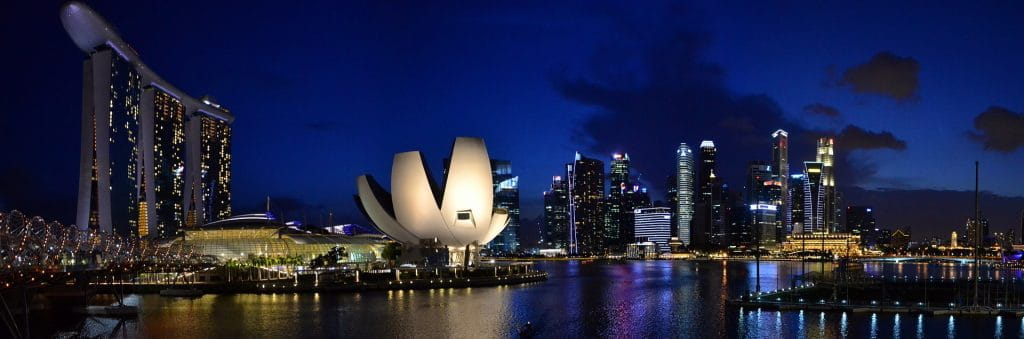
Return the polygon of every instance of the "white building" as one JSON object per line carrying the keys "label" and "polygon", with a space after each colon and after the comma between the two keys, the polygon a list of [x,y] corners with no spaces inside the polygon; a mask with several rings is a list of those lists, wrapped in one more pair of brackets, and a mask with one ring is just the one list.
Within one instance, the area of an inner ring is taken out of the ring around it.
{"label": "white building", "polygon": [[657,245],[659,252],[668,252],[670,248],[668,243],[670,238],[671,230],[671,220],[672,216],[671,209],[666,207],[657,207],[655,208],[642,208],[634,210],[634,216],[635,220],[634,227],[634,236],[639,239],[645,238],[649,241]]}
{"label": "white building", "polygon": [[692,151],[686,143],[681,143],[677,151],[677,206],[675,206],[677,220],[678,236],[685,246],[690,246],[692,242],[691,235],[691,227],[694,211],[694,163]]}

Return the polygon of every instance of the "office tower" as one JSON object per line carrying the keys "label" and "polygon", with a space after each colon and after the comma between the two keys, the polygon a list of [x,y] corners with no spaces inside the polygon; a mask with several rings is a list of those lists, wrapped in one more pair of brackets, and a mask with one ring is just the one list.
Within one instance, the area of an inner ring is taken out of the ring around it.
{"label": "office tower", "polygon": [[637,239],[647,238],[647,240],[657,244],[659,252],[669,252],[669,247],[668,242],[670,237],[672,213],[670,208],[657,207],[653,208],[638,208],[633,211],[635,220],[634,234]]}
{"label": "office tower", "polygon": [[666,196],[665,205],[671,207],[673,215],[672,222],[672,237],[678,237],[678,218],[675,214],[678,203],[678,176],[674,173],[667,177],[665,185]]}
{"label": "office tower", "polygon": [[869,206],[851,206],[846,208],[846,228],[848,232],[856,235],[860,235],[864,233],[869,232],[874,229],[876,225],[876,221],[873,215],[873,209]]}
{"label": "office tower", "polygon": [[737,191],[731,190],[727,184],[721,184],[721,207],[722,223],[726,233],[723,245],[728,246],[736,246],[750,243],[752,238],[749,225],[746,221],[748,214],[748,207],[744,202],[741,191]]}
{"label": "office tower", "polygon": [[512,175],[511,162],[506,160],[496,160],[492,159],[491,164],[492,176],[494,188],[494,208],[506,208],[510,217],[507,226],[491,242],[486,245],[492,255],[507,255],[516,253],[520,244],[518,234],[520,226],[520,216],[519,199],[518,176]]}
{"label": "office tower", "polygon": [[805,170],[805,175],[803,184],[804,188],[804,219],[803,232],[828,232],[829,230],[825,222],[825,211],[826,189],[823,172],[824,164],[820,162],[804,162]]}
{"label": "office tower", "polygon": [[791,233],[793,223],[790,214],[791,210],[790,206],[791,202],[789,191],[789,180],[788,143],[788,133],[781,129],[772,132],[771,172],[773,180],[777,181],[781,192],[780,203],[778,207],[779,213],[778,220],[781,221],[782,227],[785,234]]}
{"label": "office tower", "polygon": [[770,166],[767,162],[761,161],[749,161],[747,168],[744,203],[747,205],[755,204],[759,201],[765,200],[766,195],[764,183],[771,180],[771,171]]}
{"label": "office tower", "polygon": [[754,238],[759,238],[762,245],[772,245],[779,239],[781,228],[781,221],[777,214],[782,195],[779,184],[773,178],[771,166],[767,162],[761,161],[750,161],[748,165],[746,183],[746,204],[749,209],[748,218]]}
{"label": "office tower", "polygon": [[699,222],[699,227],[694,227],[699,235],[693,242],[704,242],[716,245],[721,244],[725,232],[721,223],[721,194],[719,181],[716,172],[716,156],[717,150],[712,140],[705,140],[700,143],[700,155],[699,174],[697,180],[700,188],[697,198],[697,217],[693,222]]}
{"label": "office tower", "polygon": [[700,186],[700,193],[698,197],[698,201],[705,202],[711,202],[715,183],[715,160],[717,151],[713,141],[705,140],[700,143],[700,162],[698,182]]}
{"label": "office tower", "polygon": [[692,244],[691,230],[694,211],[694,164],[692,151],[685,143],[681,143],[676,152],[677,200],[676,204],[677,236],[686,247]]}
{"label": "office tower", "polygon": [[789,218],[792,222],[788,231],[791,233],[802,233],[804,229],[805,212],[804,214],[805,198],[804,190],[805,174],[792,174],[788,183],[789,185],[789,198],[791,202],[789,206]]}
{"label": "office tower", "polygon": [[834,138],[830,137],[823,137],[818,139],[817,143],[816,162],[822,163],[821,176],[825,192],[824,205],[824,219],[823,224],[827,227],[829,231],[839,231],[839,215],[841,212],[841,205],[838,201],[838,197],[836,193],[834,159],[835,159],[834,148]]}
{"label": "office tower", "polygon": [[74,42],[87,56],[83,64],[83,79],[81,149],[76,223],[82,228],[103,232],[148,237],[169,237],[177,235],[182,227],[194,225],[198,221],[224,217],[230,214],[230,125],[234,116],[209,97],[195,99],[164,80],[143,63],[136,52],[116,34],[116,30],[89,7],[75,2],[62,6],[61,17],[66,30]]}
{"label": "office tower", "polygon": [[544,192],[544,208],[545,246],[548,248],[555,248],[568,249],[568,239],[569,219],[568,211],[569,206],[568,189],[568,182],[561,176],[554,176],[549,190]]}
{"label": "office tower", "polygon": [[[964,242],[967,246],[972,248],[976,246],[986,246],[989,242],[989,223],[987,219],[983,218],[978,222],[976,223],[974,218],[968,218],[965,226],[966,230],[965,235],[966,238]],[[978,244],[975,237],[979,237],[982,242]],[[980,230],[975,228],[980,225]],[[980,235],[979,235],[975,232],[980,232]]]}
{"label": "office tower", "polygon": [[776,217],[778,213],[776,204],[767,203],[757,203],[749,206],[753,229],[755,238],[758,239],[761,246],[770,246],[778,243],[778,229]]}
{"label": "office tower", "polygon": [[610,183],[607,197],[605,201],[604,230],[605,243],[611,249],[619,251],[624,249],[626,243],[633,240],[632,234],[631,215],[632,210],[630,198],[632,186],[630,182],[630,166],[628,154],[621,154],[617,153],[612,156],[609,179]]}
{"label": "office tower", "polygon": [[569,211],[570,219],[569,242],[569,253],[573,255],[604,255],[603,215],[604,167],[602,161],[585,157],[576,152],[575,161],[567,166],[569,183]]}

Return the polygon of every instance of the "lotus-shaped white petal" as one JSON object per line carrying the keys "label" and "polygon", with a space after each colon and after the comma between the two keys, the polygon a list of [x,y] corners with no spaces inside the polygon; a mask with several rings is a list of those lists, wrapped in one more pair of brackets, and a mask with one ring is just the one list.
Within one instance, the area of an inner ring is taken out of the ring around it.
{"label": "lotus-shaped white petal", "polygon": [[395,154],[392,170],[392,195],[388,195],[370,176],[364,175],[357,179],[358,194],[356,199],[364,214],[383,232],[398,241],[415,244],[424,239],[435,239],[445,245],[459,247],[475,244],[483,245],[498,235],[508,222],[507,210],[493,208],[493,182],[489,158],[483,139],[460,137],[454,143],[443,190],[438,188],[432,178],[420,152],[415,151]]}

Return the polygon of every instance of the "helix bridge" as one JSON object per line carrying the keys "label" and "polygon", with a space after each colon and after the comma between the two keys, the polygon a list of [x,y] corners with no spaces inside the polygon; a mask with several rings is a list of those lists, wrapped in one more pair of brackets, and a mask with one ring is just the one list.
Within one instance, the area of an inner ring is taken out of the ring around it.
{"label": "helix bridge", "polygon": [[0,292],[11,289],[36,288],[59,285],[96,283],[105,277],[119,277],[128,279],[141,273],[162,272],[192,272],[214,264],[208,259],[196,254],[191,248],[180,246],[162,246],[157,242],[132,236],[123,236],[90,230],[83,230],[73,225],[64,225],[55,221],[48,221],[38,216],[30,217],[16,210],[9,212],[0,212]]}

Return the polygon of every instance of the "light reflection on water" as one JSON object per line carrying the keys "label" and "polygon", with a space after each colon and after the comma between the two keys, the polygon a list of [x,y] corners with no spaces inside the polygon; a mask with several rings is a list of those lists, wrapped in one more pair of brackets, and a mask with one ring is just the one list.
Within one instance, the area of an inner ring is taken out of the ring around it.
{"label": "light reflection on water", "polygon": [[[177,299],[148,295],[131,297],[128,302],[140,305],[143,312],[137,321],[122,329],[143,337],[155,336],[260,338],[265,337],[412,337],[423,338],[504,337],[515,336],[520,325],[532,321],[541,337],[873,337],[983,337],[1024,335],[1023,321],[980,317],[957,317],[860,313],[832,313],[768,310],[728,307],[725,300],[755,290],[754,262],[641,261],[616,263],[540,262],[537,267],[551,274],[547,282],[497,287],[354,293],[207,295],[197,299]],[[761,283],[763,291],[789,287],[800,272],[821,271],[820,263],[762,262]],[[864,270],[888,274],[962,276],[970,271],[969,267],[908,263],[894,264],[868,263]],[[114,326],[108,323],[95,330],[101,332]]]}

